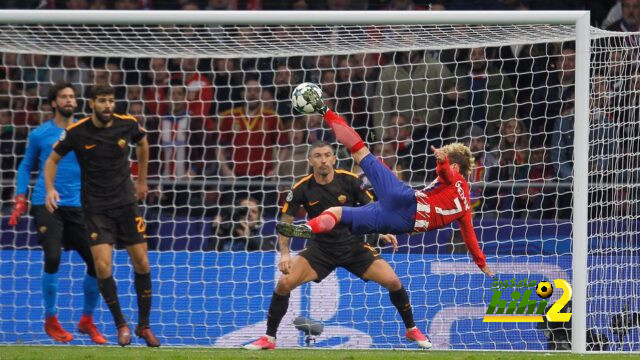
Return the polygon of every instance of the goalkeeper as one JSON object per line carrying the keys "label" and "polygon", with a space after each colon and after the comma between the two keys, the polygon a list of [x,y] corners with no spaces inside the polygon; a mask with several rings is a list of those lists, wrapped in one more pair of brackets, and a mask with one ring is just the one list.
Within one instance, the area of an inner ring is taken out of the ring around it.
{"label": "goalkeeper", "polygon": [[[394,271],[375,249],[365,243],[363,237],[352,235],[347,226],[339,224],[326,233],[314,235],[305,250],[291,260],[289,253],[288,237],[281,236],[279,240],[281,255],[278,266],[284,275],[279,280],[271,300],[268,314],[266,335],[244,347],[250,350],[273,349],[278,326],[287,311],[290,292],[300,285],[309,281],[320,282],[337,267],[342,267],[366,281],[373,280],[388,289],[391,300],[400,314],[407,329],[405,337],[411,341],[416,341],[421,348],[431,348],[431,343],[415,325],[412,310],[407,293]],[[329,143],[319,142],[311,147],[308,161],[314,172],[297,182],[287,196],[282,212],[282,221],[291,224],[301,204],[310,216],[317,216],[330,207],[340,204],[352,206],[368,204],[371,200],[371,195],[363,189],[362,184],[356,175],[347,171],[333,169],[337,159]],[[381,235],[382,239],[396,247],[397,241],[394,235]]]}
{"label": "goalkeeper", "polygon": [[52,146],[67,127],[75,122],[73,114],[77,106],[75,91],[71,83],[61,81],[53,85],[49,91],[48,98],[55,116],[30,133],[25,155],[18,169],[15,203],[9,222],[9,226],[17,226],[20,216],[27,211],[27,192],[31,171],[37,162],[39,169],[38,176],[31,198],[31,213],[35,221],[39,241],[44,253],[44,269],[41,280],[43,301],[45,308],[45,322],[44,327],[46,334],[56,341],[67,343],[73,339],[73,335],[65,330],[58,321],[56,307],[58,283],[58,272],[62,249],[75,249],[86,263],[87,269],[83,284],[84,292],[84,301],[83,314],[78,326],[78,331],[89,335],[93,342],[104,345],[107,341],[95,326],[92,315],[99,299],[99,292],[94,263],[85,233],[84,217],[80,201],[80,169],[75,154],[70,154],[62,159],[60,163],[61,170],[55,180],[55,184],[60,190],[60,206],[53,214],[46,210],[45,203],[44,165],[52,150]]}
{"label": "goalkeeper", "polygon": [[296,225],[282,222],[277,225],[278,232],[283,236],[309,238],[314,234],[329,232],[338,224],[347,225],[353,234],[386,233],[396,234],[424,232],[440,228],[454,221],[458,221],[463,239],[477,266],[488,276],[494,276],[493,271],[487,266],[485,256],[480,248],[473,228],[469,194],[469,186],[464,177],[470,174],[473,159],[470,150],[460,143],[453,143],[438,149],[432,146],[437,162],[437,179],[423,190],[415,191],[401,181],[383,164],[375,158],[365,146],[359,135],[338,115],[326,106],[321,98],[313,93],[309,101],[333,130],[338,140],[349,149],[355,162],[360,165],[373,187],[380,201],[360,207],[335,206],[328,209],[305,224]]}

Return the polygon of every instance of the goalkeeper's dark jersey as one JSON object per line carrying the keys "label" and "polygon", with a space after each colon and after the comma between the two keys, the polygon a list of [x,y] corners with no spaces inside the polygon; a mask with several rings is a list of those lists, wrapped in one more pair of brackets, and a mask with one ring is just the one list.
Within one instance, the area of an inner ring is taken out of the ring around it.
{"label": "goalkeeper's dark jersey", "polygon": [[[372,197],[365,189],[357,175],[350,172],[337,169],[332,183],[321,185],[316,182],[312,174],[306,176],[296,183],[286,197],[286,201],[282,209],[283,213],[291,216],[295,216],[299,207],[303,206],[310,218],[314,218],[330,207],[339,206],[348,206],[352,207],[361,206],[370,202]],[[348,226],[338,223],[331,232],[313,235],[310,245],[320,245],[329,250],[347,251],[356,244],[361,246],[365,237],[352,235]]]}
{"label": "goalkeeper's dark jersey", "polygon": [[79,162],[81,173],[81,200],[83,209],[90,211],[102,211],[132,204],[136,202],[131,176],[129,159],[130,151],[129,144],[136,143],[144,138],[146,133],[133,116],[114,114],[112,125],[106,128],[97,128],[92,122],[90,117],[82,119],[67,128],[62,134],[59,141],[55,144],[53,150],[61,156],[66,155],[69,151],[74,151]]}

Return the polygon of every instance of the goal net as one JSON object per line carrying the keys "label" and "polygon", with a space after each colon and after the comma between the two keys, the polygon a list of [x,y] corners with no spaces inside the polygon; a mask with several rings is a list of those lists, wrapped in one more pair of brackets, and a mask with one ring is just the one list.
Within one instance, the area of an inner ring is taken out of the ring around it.
{"label": "goal net", "polygon": [[[306,159],[310,145],[317,141],[334,142],[340,168],[362,175],[319,116],[293,113],[289,99],[292,89],[304,80],[321,85],[326,101],[360,133],[373,153],[413,187],[422,188],[435,178],[435,161],[428,148],[458,141],[470,145],[476,161],[470,180],[476,233],[497,278],[486,278],[470,260],[456,225],[421,235],[400,235],[398,252],[381,245],[382,257],[391,264],[409,293],[417,326],[428,333],[436,349],[531,350],[570,349],[571,322],[483,322],[492,302],[496,292],[505,303],[527,297],[542,309],[558,300],[563,292],[558,287],[546,303],[536,294],[535,283],[563,278],[571,284],[574,272],[588,273],[587,340],[592,350],[638,350],[639,287],[638,240],[639,108],[638,33],[610,33],[591,28],[589,118],[574,118],[575,108],[576,59],[585,56],[575,51],[576,28],[572,25],[199,25],[120,25],[115,18],[113,24],[80,23],[76,25],[0,24],[0,100],[2,183],[2,215],[10,214],[16,176],[31,130],[53,116],[45,94],[56,79],[72,81],[78,96],[78,118],[88,113],[87,90],[94,83],[115,86],[118,112],[133,114],[147,130],[151,148],[149,175],[150,193],[141,208],[146,221],[154,292],[151,324],[163,345],[236,347],[264,335],[270,298],[278,278],[275,227],[280,208],[291,186],[310,171]],[[277,334],[279,347],[306,346],[305,336],[292,325],[299,315],[324,324],[324,331],[310,344],[319,347],[370,348],[411,348],[404,338],[404,326],[384,289],[339,269],[321,282],[306,284],[292,292],[289,308]],[[0,261],[0,343],[51,344],[42,329],[43,314],[41,280],[43,260],[32,218],[25,216],[15,228],[2,219]],[[73,252],[64,252],[59,272],[58,315],[65,329],[74,329],[82,310],[83,261]],[[573,178],[589,176],[589,228],[588,245],[588,269],[572,269]],[[137,313],[132,270],[125,251],[114,254],[114,275],[127,322],[135,324]],[[589,121],[589,168],[574,169],[574,123]],[[102,303],[96,313],[97,324],[113,344],[116,334],[108,308]],[[294,253],[306,245],[299,238],[290,243]],[[76,336],[74,343],[89,343],[88,337]],[[137,165],[132,157],[132,175],[137,175]]]}

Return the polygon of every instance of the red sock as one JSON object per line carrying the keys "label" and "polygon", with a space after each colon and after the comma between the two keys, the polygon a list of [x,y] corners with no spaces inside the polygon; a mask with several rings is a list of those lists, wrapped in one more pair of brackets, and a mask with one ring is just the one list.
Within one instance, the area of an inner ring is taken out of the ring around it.
{"label": "red sock", "polygon": [[337,140],[347,147],[351,153],[354,153],[361,149],[365,146],[359,134],[348,125],[344,119],[330,109],[328,109],[324,116],[324,119],[334,132]]}
{"label": "red sock", "polygon": [[337,218],[336,215],[329,211],[325,211],[318,216],[308,221],[307,223],[311,228],[313,234],[328,232],[333,229],[337,222]]}

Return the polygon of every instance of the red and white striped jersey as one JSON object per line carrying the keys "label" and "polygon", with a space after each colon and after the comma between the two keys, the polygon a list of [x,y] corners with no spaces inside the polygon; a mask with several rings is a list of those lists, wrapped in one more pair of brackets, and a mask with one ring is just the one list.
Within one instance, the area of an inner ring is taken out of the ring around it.
{"label": "red and white striped jersey", "polygon": [[448,159],[441,163],[437,162],[437,170],[438,177],[429,186],[416,192],[417,207],[413,232],[424,232],[440,228],[458,220],[462,237],[476,264],[480,267],[486,266],[486,258],[479,246],[472,222],[472,213],[470,205],[469,185],[462,175],[451,170]]}

